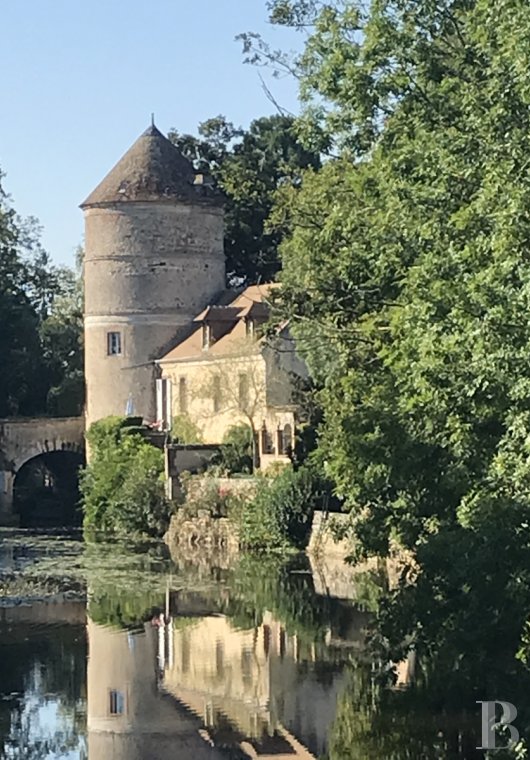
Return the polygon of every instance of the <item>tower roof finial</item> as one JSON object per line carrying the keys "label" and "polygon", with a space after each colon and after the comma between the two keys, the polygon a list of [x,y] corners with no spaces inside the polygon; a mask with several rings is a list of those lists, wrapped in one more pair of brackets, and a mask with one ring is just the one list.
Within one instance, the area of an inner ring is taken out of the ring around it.
{"label": "tower roof finial", "polygon": [[154,127],[155,125],[155,121],[154,112],[152,112],[151,115],[151,126]]}

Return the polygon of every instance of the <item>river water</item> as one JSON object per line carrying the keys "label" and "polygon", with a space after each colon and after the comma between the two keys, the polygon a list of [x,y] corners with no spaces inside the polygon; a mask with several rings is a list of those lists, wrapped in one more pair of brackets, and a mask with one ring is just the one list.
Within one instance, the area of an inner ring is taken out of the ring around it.
{"label": "river water", "polygon": [[392,687],[379,685],[380,664],[371,657],[365,633],[371,620],[369,594],[360,592],[361,581],[348,585],[346,576],[327,578],[302,555],[288,559],[245,557],[233,563],[220,558],[171,558],[165,545],[156,542],[85,545],[78,535],[0,529],[0,760],[25,760],[152,760],[236,758],[363,760],[409,760],[484,757],[475,747],[480,736],[479,715],[454,712],[444,703],[426,705],[414,692],[414,658],[397,664],[397,680]]}

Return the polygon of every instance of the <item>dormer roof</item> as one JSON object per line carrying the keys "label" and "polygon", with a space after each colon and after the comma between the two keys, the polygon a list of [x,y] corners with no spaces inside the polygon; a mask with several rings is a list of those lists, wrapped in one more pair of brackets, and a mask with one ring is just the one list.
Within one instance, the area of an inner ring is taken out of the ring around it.
{"label": "dormer roof", "polygon": [[[166,353],[158,361],[162,363],[182,360],[228,356],[241,349],[242,342],[248,337],[245,321],[249,319],[254,319],[259,322],[265,321],[269,313],[269,301],[272,290],[278,285],[271,283],[247,286],[243,291],[228,293],[223,297],[224,305],[212,304],[194,318],[191,332],[180,340]],[[202,329],[205,324],[211,324],[215,330],[214,340],[205,352]]]}
{"label": "dormer roof", "polygon": [[202,311],[198,316],[194,318],[193,322],[235,322],[240,316],[240,309],[236,307],[219,305],[211,305]]}
{"label": "dormer roof", "polygon": [[136,141],[82,204],[81,208],[128,201],[177,201],[222,204],[222,195],[209,185],[201,181],[201,175],[197,175],[192,163],[152,124]]}

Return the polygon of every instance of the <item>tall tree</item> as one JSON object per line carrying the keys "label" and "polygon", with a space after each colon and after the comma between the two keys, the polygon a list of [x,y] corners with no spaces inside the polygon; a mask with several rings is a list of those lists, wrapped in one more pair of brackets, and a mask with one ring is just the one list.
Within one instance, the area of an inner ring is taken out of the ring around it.
{"label": "tall tree", "polygon": [[[521,73],[529,62],[524,37],[530,26],[530,10],[515,2],[504,3],[496,21],[492,2],[415,2],[391,0],[371,5],[365,16],[357,3],[324,4],[309,20],[314,26],[300,65],[305,67],[304,87],[325,104],[315,128],[327,129],[340,155],[317,174],[306,172],[301,193],[282,188],[277,211],[290,234],[283,246],[285,301],[314,374],[322,381],[329,441],[328,460],[338,485],[350,502],[371,505],[368,513],[380,520],[378,535],[387,537],[398,526],[412,543],[437,519],[455,519],[457,509],[472,504],[476,491],[490,482],[501,452],[508,448],[526,413],[525,394],[528,296],[527,241],[529,236],[527,158],[530,136],[530,88]],[[305,4],[276,3],[276,7],[296,6],[301,13]]]}
{"label": "tall tree", "polygon": [[[530,86],[527,75],[529,63],[530,6],[513,0],[383,0],[366,5],[352,1],[315,3],[272,2],[276,19],[308,29],[306,48],[296,63],[307,105],[304,128],[327,137],[336,154],[318,174],[306,171],[301,192],[281,188],[275,216],[285,224],[286,241],[282,244],[284,308],[313,374],[321,386],[320,399],[325,417],[320,437],[322,459],[351,512],[356,545],[363,552],[385,554],[396,540],[415,554],[427,582],[414,586],[406,618],[399,610],[387,629],[395,643],[413,630],[417,646],[453,652],[472,640],[465,657],[492,644],[495,629],[512,655],[530,609],[530,536],[527,529],[530,510],[530,366],[528,362],[530,290],[528,247],[530,236]],[[508,562],[504,573],[498,572],[497,557]]]}
{"label": "tall tree", "polygon": [[225,247],[228,282],[242,281],[246,283],[273,280],[279,268],[278,246],[281,241],[281,232],[268,224],[275,192],[284,183],[296,188],[300,184],[301,171],[308,167],[318,168],[321,164],[318,153],[304,148],[296,135],[293,118],[281,114],[254,120],[247,131],[236,127],[221,115],[199,125],[199,137],[170,132],[169,137],[195,164],[198,169],[209,171],[226,197]]}
{"label": "tall tree", "polygon": [[21,245],[21,231],[18,226],[15,213],[9,205],[5,194],[0,186],[0,323],[2,327],[0,334],[0,353],[2,357],[2,370],[0,374],[0,417],[18,413],[33,414],[45,405],[46,386],[42,381],[42,361],[39,334],[39,315],[27,286],[30,275],[30,268],[22,256]]}
{"label": "tall tree", "polygon": [[[11,206],[8,198],[0,186],[0,324],[0,351],[2,358],[2,371],[0,375],[0,416],[47,414],[79,414],[83,404],[82,371],[82,326],[79,290],[79,275],[75,275],[68,269],[54,266],[40,244],[40,229],[35,219],[20,220]],[[63,403],[58,401],[60,394],[58,390],[64,384],[70,385],[70,401]]]}
{"label": "tall tree", "polygon": [[79,246],[76,255],[76,269],[63,268],[58,271],[55,294],[49,313],[42,323],[40,330],[44,359],[48,374],[49,389],[47,395],[47,413],[58,416],[76,416],[82,414],[85,394],[84,377],[83,344],[83,284],[82,271],[84,250]]}

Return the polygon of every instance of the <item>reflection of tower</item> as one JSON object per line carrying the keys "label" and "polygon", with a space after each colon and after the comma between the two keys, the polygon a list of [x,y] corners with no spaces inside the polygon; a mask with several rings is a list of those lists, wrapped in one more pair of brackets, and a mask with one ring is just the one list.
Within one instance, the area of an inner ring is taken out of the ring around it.
{"label": "reflection of tower", "polygon": [[200,760],[216,760],[218,756],[201,738],[197,732],[199,724],[170,698],[161,694],[158,688],[157,663],[159,630],[147,624],[138,632],[117,631],[88,620],[89,653],[88,672],[88,703],[87,707],[89,760],[173,760],[178,757]]}
{"label": "reflection of tower", "polygon": [[175,617],[172,641],[173,653],[171,659],[167,656],[164,674],[164,689],[202,718],[212,736],[220,734],[225,741],[236,740],[250,757],[271,760],[295,759],[308,760],[325,752],[328,731],[335,715],[337,697],[343,687],[344,675],[339,668],[329,670],[323,682],[312,666],[315,654],[314,646],[301,643],[296,635],[289,635],[282,624],[265,612],[262,625],[247,630],[235,629],[227,618],[220,615],[180,620]]}
{"label": "reflection of tower", "polygon": [[189,324],[194,317],[225,286],[225,264],[223,246],[223,215],[222,200],[177,148],[152,125],[138,139],[82,205],[85,216],[85,369],[87,393],[87,424],[110,415],[123,415],[126,409],[154,421],[154,357],[174,336],[179,327]]}

